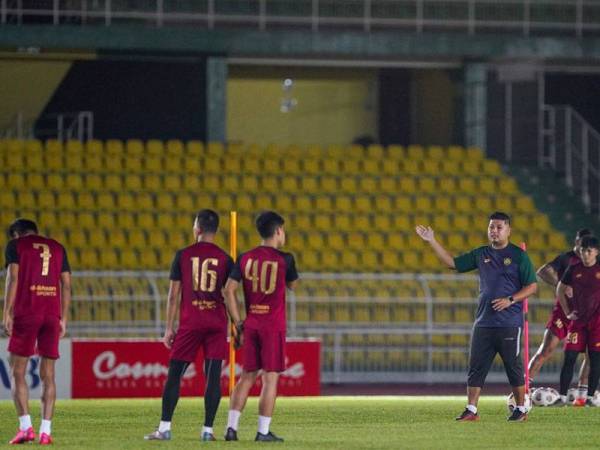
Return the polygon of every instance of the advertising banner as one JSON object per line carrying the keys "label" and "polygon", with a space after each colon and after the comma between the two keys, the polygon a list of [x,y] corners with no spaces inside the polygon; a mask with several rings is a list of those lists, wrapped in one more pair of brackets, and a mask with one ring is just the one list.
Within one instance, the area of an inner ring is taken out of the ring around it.
{"label": "advertising banner", "polygon": [[[160,397],[168,371],[169,352],[159,340],[74,340],[72,351],[72,398]],[[320,342],[316,340],[288,340],[286,348],[286,369],[280,378],[279,394],[292,396],[303,395],[320,395]],[[181,396],[201,396],[204,389],[203,356],[200,352],[196,359],[188,368],[182,380]],[[223,394],[227,396],[229,369],[229,362],[225,360],[221,381]],[[240,375],[243,364],[241,352],[238,352],[236,358],[236,376]],[[260,378],[250,394],[257,395],[260,391]]]}

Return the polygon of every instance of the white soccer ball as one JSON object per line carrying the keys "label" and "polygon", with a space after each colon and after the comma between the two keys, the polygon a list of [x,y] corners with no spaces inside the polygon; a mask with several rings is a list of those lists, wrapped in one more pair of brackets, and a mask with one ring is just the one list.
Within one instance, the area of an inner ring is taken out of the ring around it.
{"label": "white soccer ball", "polygon": [[[512,413],[515,408],[516,408],[516,404],[513,393],[510,393],[508,397],[507,398],[507,406],[509,413]],[[533,405],[532,404],[530,396],[527,394],[525,394],[525,399],[524,404],[527,414],[531,411]]]}
{"label": "white soccer ball", "polygon": [[596,391],[592,399],[592,404],[596,407],[600,407],[600,391]]}
{"label": "white soccer ball", "polygon": [[559,399],[559,393],[555,389],[546,387],[542,387],[534,390],[531,395],[533,404],[535,406],[550,406]]}
{"label": "white soccer ball", "polygon": [[577,388],[570,388],[567,393],[567,402],[569,405],[571,404],[578,398],[579,394],[578,392],[579,392]]}

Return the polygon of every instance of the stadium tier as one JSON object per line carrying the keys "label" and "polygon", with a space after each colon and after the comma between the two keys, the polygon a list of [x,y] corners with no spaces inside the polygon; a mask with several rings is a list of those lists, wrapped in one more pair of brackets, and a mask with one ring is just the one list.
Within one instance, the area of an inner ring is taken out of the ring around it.
{"label": "stadium tier", "polygon": [[480,149],[459,147],[383,146],[284,147],[172,141],[68,141],[1,141],[0,207],[2,223],[6,224],[19,215],[35,218],[45,233],[65,243],[75,269],[168,269],[174,251],[190,241],[192,216],[197,209],[211,206],[223,215],[223,230],[218,241],[222,244],[228,242],[227,211],[239,211],[239,245],[241,252],[256,243],[252,216],[261,209],[272,208],[286,216],[289,232],[289,250],[295,253],[303,271],[348,272],[437,272],[443,270],[435,257],[413,231],[417,223],[431,224],[442,241],[455,253],[486,242],[486,216],[496,208],[513,214],[514,242],[527,241],[532,259],[537,265],[569,247],[563,235],[553,229],[546,215],[537,210],[531,199],[520,192],[516,183],[494,160],[486,159]]}

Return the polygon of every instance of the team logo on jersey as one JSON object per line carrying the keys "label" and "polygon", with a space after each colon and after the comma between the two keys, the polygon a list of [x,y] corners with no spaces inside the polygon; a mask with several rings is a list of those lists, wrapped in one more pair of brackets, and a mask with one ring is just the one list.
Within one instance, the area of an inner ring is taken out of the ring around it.
{"label": "team logo on jersey", "polygon": [[488,263],[492,260],[489,258],[484,258],[484,262],[483,260],[484,263]]}
{"label": "team logo on jersey", "polygon": [[503,261],[503,262],[505,266],[509,266],[512,262],[511,258],[505,258]]}
{"label": "team logo on jersey", "polygon": [[575,276],[575,278],[581,278],[583,276],[582,273],[577,273]]}

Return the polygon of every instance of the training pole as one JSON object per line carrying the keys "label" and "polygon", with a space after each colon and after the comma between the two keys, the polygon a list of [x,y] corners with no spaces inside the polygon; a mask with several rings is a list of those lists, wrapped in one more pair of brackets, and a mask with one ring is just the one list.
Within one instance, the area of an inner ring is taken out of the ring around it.
{"label": "training pole", "polygon": [[[529,392],[529,335],[528,312],[528,298],[523,299],[524,328],[523,332],[524,336],[524,351],[523,353],[525,369],[525,391],[527,395]],[[526,251],[526,244],[523,242],[520,247],[524,251]]]}
{"label": "training pole", "polygon": [[[232,320],[230,327],[229,359],[229,396],[231,396],[235,385],[235,378],[236,358],[234,344],[234,337],[236,332],[235,325]],[[233,260],[235,261],[237,257],[237,215],[236,211],[230,211],[230,254]]]}

